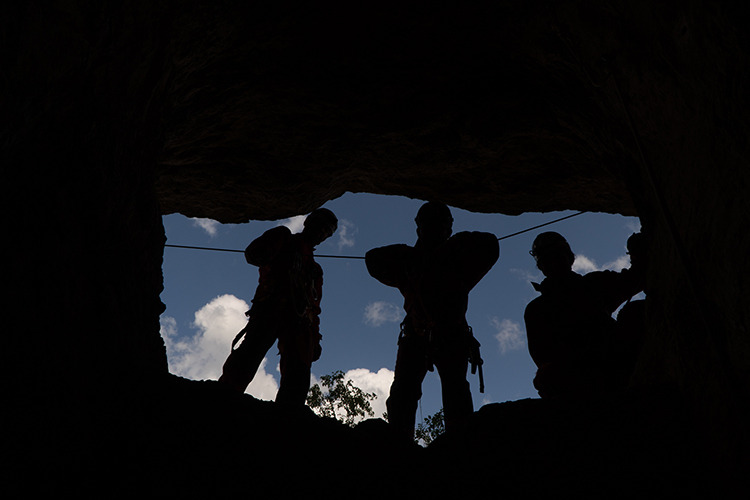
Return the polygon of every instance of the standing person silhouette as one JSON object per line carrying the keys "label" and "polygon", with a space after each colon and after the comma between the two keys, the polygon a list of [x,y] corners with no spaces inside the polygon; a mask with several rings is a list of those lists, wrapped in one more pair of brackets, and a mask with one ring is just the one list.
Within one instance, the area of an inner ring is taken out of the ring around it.
{"label": "standing person silhouette", "polygon": [[331,210],[321,208],[312,212],[305,220],[302,233],[293,234],[283,225],[269,230],[253,241],[244,252],[248,263],[259,267],[259,280],[251,308],[247,313],[248,323],[233,341],[231,353],[225,362],[219,382],[240,393],[244,392],[253,378],[265,355],[277,339],[280,358],[281,380],[275,402],[293,406],[301,406],[305,404],[310,382],[311,364],[321,355],[319,320],[323,275],[322,269],[313,258],[314,247],[333,235],[337,228],[337,219]]}
{"label": "standing person silhouette", "polygon": [[[401,325],[394,379],[386,402],[389,423],[398,435],[413,441],[416,410],[422,394],[421,386],[428,369],[437,368],[441,383],[446,432],[459,427],[473,412],[473,403],[466,375],[469,359],[478,346],[465,317],[468,306],[468,293],[492,267],[499,257],[499,243],[494,235],[482,232],[462,232],[451,236],[453,219],[448,207],[443,203],[427,202],[419,209],[416,220],[418,238],[415,245],[398,244],[372,249],[365,254],[367,268],[372,277],[384,284],[398,289],[404,297],[405,318]],[[473,361],[481,363],[477,356]]]}

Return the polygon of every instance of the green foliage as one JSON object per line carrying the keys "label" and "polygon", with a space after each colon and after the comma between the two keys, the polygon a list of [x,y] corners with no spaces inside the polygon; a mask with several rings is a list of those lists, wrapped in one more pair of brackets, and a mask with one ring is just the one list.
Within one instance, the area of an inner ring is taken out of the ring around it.
{"label": "green foliage", "polygon": [[415,441],[418,442],[422,441],[426,447],[428,445],[432,442],[439,436],[445,432],[445,427],[443,409],[441,408],[438,412],[425,418],[423,423],[418,424],[415,433]]}
{"label": "green foliage", "polygon": [[[344,380],[344,372],[337,370],[331,374],[321,376],[320,384],[314,384],[309,390],[306,403],[318,415],[339,420],[350,426],[354,426],[355,422],[362,418],[375,416],[370,401],[377,399],[376,393],[367,393],[355,386],[351,380]],[[443,409],[439,409],[436,413],[425,418],[423,423],[418,424],[415,430],[415,442],[420,443],[426,446],[433,442],[437,437],[444,433],[445,429]],[[388,416],[385,412],[381,417],[388,422]]]}
{"label": "green foliage", "polygon": [[337,370],[331,374],[321,376],[321,385],[315,384],[309,390],[306,403],[317,415],[334,418],[342,421],[352,427],[358,418],[374,415],[370,401],[376,399],[376,393],[367,393],[355,386],[351,380],[344,381],[344,372]]}

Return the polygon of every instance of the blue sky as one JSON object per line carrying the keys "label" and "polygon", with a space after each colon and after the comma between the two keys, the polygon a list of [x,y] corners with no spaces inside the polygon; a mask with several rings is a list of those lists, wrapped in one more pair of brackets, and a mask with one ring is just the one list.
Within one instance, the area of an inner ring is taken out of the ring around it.
{"label": "blue sky", "polygon": [[[469,375],[476,410],[488,403],[539,397],[531,384],[536,369],[527,351],[523,314],[526,304],[537,295],[529,282],[544,279],[528,252],[537,233],[553,229],[567,238],[577,257],[574,269],[583,274],[598,269],[621,269],[630,265],[625,252],[626,239],[641,227],[638,218],[596,213],[589,213],[500,241],[500,260],[470,294],[467,318],[480,344],[484,363],[485,394],[479,392],[478,375]],[[257,284],[258,269],[246,263],[241,253],[185,249],[168,247],[164,249],[164,290],[161,297],[167,308],[160,319],[171,373],[194,380],[217,379],[234,336],[245,324],[244,312],[248,309]],[[399,323],[403,317],[402,298],[397,290],[385,286],[370,277],[362,259],[317,258],[324,270],[324,282],[321,321],[323,355],[313,366],[313,379],[342,369],[360,388],[379,395],[373,405],[377,416],[382,415],[395,361]],[[324,205],[339,217],[339,231],[317,248],[317,255],[363,256],[370,248],[396,243],[414,244],[416,240],[414,217],[423,201],[400,197],[349,193]],[[222,224],[206,219],[193,219],[175,214],[163,217],[168,244],[243,250],[250,242],[266,230],[284,223],[298,233],[305,215],[278,221],[254,221],[244,224]],[[486,231],[502,237],[576,212],[529,213],[518,216],[473,213],[451,207],[454,219],[454,231]],[[272,400],[278,387],[278,354],[274,346],[247,392],[258,398]],[[438,375],[432,371],[425,379],[417,422],[442,408]]]}

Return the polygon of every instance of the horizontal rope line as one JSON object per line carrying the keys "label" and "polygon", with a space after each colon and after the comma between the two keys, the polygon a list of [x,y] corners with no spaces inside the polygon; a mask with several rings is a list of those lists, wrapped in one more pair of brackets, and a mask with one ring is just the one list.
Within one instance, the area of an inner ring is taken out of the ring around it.
{"label": "horizontal rope line", "polygon": [[[544,223],[510,234],[496,238],[500,241],[506,239],[543,227],[586,213],[587,212],[582,211],[569,215]],[[195,246],[168,244],[164,244],[165,247],[189,249],[214,251],[218,251],[240,253],[244,253],[244,250],[230,249],[210,247]],[[325,258],[352,259],[365,259],[365,256],[333,255],[328,255],[314,254],[314,257]]]}
{"label": "horizontal rope line", "polygon": [[586,213],[585,211],[582,211],[566,216],[529,228],[507,235],[498,238],[498,241],[502,240],[521,234],[549,225]]}

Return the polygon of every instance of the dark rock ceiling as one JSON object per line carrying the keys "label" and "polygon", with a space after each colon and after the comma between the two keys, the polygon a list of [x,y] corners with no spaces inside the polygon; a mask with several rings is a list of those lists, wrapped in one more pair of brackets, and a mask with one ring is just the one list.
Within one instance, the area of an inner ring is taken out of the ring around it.
{"label": "dark rock ceiling", "polygon": [[209,217],[225,222],[281,217],[304,212],[347,191],[403,195],[423,199],[439,198],[469,211],[511,213],[574,209],[635,215],[635,206],[627,190],[624,171],[634,168],[633,138],[612,77],[592,74],[587,67],[622,50],[624,41],[615,38],[612,27],[634,22],[627,9],[560,6],[555,2],[486,2],[462,7],[406,2],[353,3],[324,2],[289,10],[284,4],[246,3],[234,6],[229,16],[224,5],[204,6],[203,16],[193,12],[172,21],[173,36],[167,55],[172,74],[165,147],[160,160],[158,190],[164,212]]}

